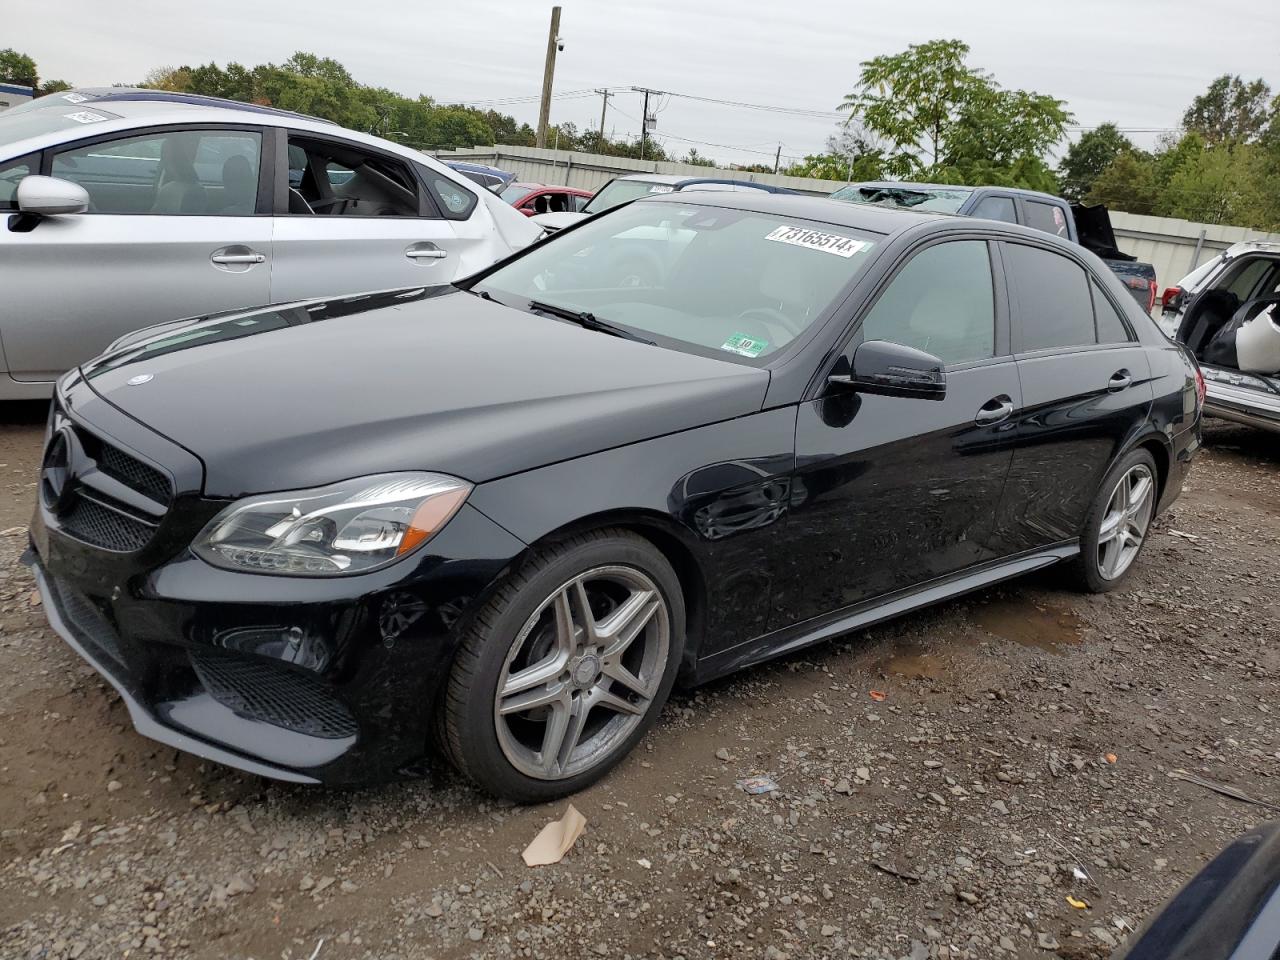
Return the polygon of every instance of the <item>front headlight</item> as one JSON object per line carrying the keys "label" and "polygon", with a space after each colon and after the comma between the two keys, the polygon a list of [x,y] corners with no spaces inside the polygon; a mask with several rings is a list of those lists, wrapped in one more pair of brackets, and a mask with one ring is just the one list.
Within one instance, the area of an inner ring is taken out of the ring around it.
{"label": "front headlight", "polygon": [[429,473],[392,473],[349,480],[323,487],[251,497],[234,503],[217,515],[196,538],[192,548],[197,555],[217,566],[238,571],[303,576],[324,576],[360,573],[381,567],[414,550],[445,526],[473,489],[469,483],[449,476]]}

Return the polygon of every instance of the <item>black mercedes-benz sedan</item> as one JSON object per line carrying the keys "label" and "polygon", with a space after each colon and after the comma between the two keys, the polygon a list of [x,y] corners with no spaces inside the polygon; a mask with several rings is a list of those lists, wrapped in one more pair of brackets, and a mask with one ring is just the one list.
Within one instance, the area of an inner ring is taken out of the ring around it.
{"label": "black mercedes-benz sedan", "polygon": [[1166,339],[1101,262],[1078,246],[1008,224],[861,207],[796,196],[713,193],[654,196],[587,220],[460,284],[306,302],[170,325],[125,342],[61,380],[50,421],[29,553],[52,627],[119,690],[142,734],[227,765],[290,781],[339,783],[414,774],[441,754],[489,792],[525,801],[559,797],[594,781],[625,757],[654,721],[675,681],[695,684],[850,630],[1054,563],[1070,564],[1084,589],[1109,591],[1131,574],[1155,515],[1177,497],[1199,440],[1203,384],[1187,351]]}

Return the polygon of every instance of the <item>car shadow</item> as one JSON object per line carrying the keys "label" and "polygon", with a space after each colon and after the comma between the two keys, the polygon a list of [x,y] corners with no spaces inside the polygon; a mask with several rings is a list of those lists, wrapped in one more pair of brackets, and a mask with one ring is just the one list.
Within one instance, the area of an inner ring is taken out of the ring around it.
{"label": "car shadow", "polygon": [[1274,465],[1280,465],[1280,435],[1253,427],[1215,420],[1206,420],[1203,435],[1205,445],[1216,453],[1231,455],[1240,459]]}

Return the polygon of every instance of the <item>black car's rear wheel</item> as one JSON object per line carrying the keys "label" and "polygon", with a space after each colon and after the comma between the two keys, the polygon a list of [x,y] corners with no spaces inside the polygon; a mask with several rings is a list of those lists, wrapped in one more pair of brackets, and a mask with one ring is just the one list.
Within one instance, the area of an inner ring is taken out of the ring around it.
{"label": "black car's rear wheel", "polygon": [[655,720],[672,686],[684,642],[684,608],[678,580],[668,562],[650,543],[624,531],[610,530],[574,538],[531,557],[480,613],[464,640],[452,671],[442,719],[443,743],[454,765],[490,792],[521,801],[545,800],[571,793],[597,780],[631,750]]}
{"label": "black car's rear wheel", "polygon": [[1148,536],[1158,497],[1158,483],[1156,467],[1151,454],[1145,450],[1134,450],[1119,460],[1108,473],[1100,487],[1088,516],[1081,541],[1081,554],[1077,564],[1078,579],[1084,587],[1092,592],[1106,592],[1117,588],[1128,578]]}

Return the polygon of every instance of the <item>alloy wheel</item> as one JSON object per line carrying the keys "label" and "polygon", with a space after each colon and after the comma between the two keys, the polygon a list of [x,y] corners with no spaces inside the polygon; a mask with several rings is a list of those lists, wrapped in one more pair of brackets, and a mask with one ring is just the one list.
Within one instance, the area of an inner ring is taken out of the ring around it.
{"label": "alloy wheel", "polygon": [[612,565],[593,568],[569,580],[543,601],[517,634],[498,679],[494,700],[494,718],[498,741],[507,760],[524,775],[545,780],[567,779],[602,762],[620,748],[646,716],[661,685],[670,646],[670,613],[660,590],[646,574],[632,567]]}
{"label": "alloy wheel", "polygon": [[1155,482],[1152,472],[1147,465],[1139,463],[1128,470],[1117,483],[1110,497],[1099,528],[1097,564],[1099,574],[1106,580],[1115,580],[1124,574],[1139,553],[1153,515]]}

